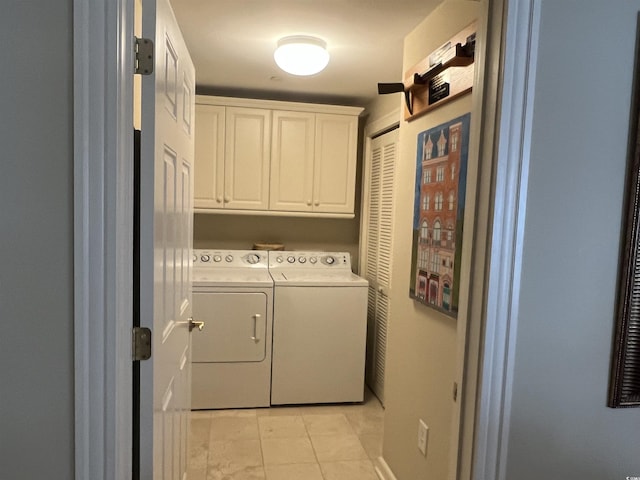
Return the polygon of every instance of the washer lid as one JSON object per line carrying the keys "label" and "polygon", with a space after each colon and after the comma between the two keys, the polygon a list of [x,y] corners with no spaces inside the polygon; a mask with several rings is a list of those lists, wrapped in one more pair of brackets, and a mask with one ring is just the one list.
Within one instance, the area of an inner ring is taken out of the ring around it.
{"label": "washer lid", "polygon": [[338,287],[364,287],[368,285],[367,280],[351,272],[318,270],[290,270],[274,272],[272,270],[272,275],[276,286],[315,286]]}
{"label": "washer lid", "polygon": [[242,286],[251,286],[270,287],[273,285],[273,281],[266,268],[226,268],[218,269],[193,267],[193,272],[192,281],[193,287],[208,287],[231,286],[239,287]]}

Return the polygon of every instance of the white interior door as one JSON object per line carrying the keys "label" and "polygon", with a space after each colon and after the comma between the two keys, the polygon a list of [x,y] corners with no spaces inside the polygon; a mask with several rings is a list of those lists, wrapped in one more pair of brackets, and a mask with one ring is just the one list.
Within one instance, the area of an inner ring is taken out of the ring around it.
{"label": "white interior door", "polygon": [[193,202],[194,104],[195,70],[168,0],[144,1],[143,20],[143,36],[154,40],[155,52],[154,74],[144,77],[142,88],[141,199],[141,250],[140,257],[141,279],[141,325],[152,329],[152,359],[141,363],[141,433],[140,470],[142,479],[165,480],[185,480],[187,467],[187,443],[190,402],[190,345],[189,318],[191,314],[191,261]]}

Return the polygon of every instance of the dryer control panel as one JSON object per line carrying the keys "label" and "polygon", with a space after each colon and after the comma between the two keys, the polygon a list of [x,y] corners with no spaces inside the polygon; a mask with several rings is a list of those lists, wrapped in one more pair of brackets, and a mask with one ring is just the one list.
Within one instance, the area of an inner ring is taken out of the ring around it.
{"label": "dryer control panel", "polygon": [[325,269],[346,270],[351,271],[351,261],[349,252],[329,252],[307,251],[269,251],[269,269],[276,269],[280,268],[285,269],[289,268],[296,269]]}
{"label": "dryer control panel", "polygon": [[266,268],[268,265],[268,252],[264,251],[248,250],[194,250],[192,259],[194,267],[205,267],[220,268],[229,267],[236,268],[249,267]]}

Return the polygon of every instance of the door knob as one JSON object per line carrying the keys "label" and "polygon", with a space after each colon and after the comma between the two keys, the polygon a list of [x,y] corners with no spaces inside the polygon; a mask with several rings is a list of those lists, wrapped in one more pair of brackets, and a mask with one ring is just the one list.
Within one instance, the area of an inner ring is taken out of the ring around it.
{"label": "door knob", "polygon": [[205,322],[201,321],[194,321],[193,318],[189,318],[188,321],[189,326],[189,330],[190,332],[196,328],[200,331],[202,331],[205,325]]}

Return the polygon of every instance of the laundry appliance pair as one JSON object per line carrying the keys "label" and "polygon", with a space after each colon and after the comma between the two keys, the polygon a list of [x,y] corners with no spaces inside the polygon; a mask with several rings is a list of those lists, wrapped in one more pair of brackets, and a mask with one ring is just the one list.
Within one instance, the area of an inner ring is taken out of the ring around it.
{"label": "laundry appliance pair", "polygon": [[274,405],[356,402],[363,401],[366,339],[367,281],[351,272],[350,254],[343,252],[314,252],[239,250],[195,250],[193,260],[193,319],[205,322],[205,328],[193,336],[192,363],[192,409],[256,408]]}

